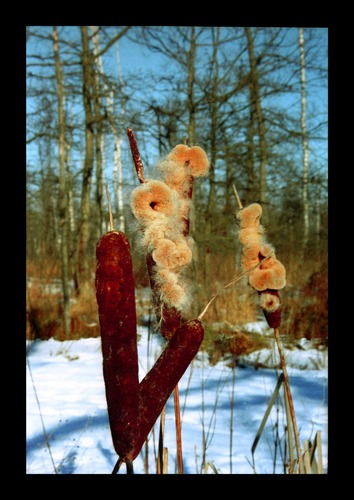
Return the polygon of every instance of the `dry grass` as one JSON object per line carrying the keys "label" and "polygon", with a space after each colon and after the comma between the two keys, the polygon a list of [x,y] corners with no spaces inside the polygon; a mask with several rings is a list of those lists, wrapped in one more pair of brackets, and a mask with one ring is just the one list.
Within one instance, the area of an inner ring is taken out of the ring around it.
{"label": "dry grass", "polygon": [[[65,336],[63,325],[63,314],[60,272],[59,267],[46,260],[40,268],[36,266],[32,263],[28,263],[27,270],[26,329],[26,338],[32,340],[38,338],[44,340],[51,338],[59,340],[68,340]],[[71,308],[71,334],[70,339],[76,339],[86,337],[97,337],[99,333],[98,317],[94,282],[87,284],[81,288],[80,296],[76,296],[72,289]]]}
{"label": "dry grass", "polygon": [[[257,298],[247,283],[247,277],[243,277],[241,280],[221,292],[212,303],[208,309],[202,320],[208,323],[222,322],[226,321],[232,324],[239,324],[254,321],[257,315]],[[234,278],[242,273],[242,269],[236,262],[234,254],[213,254],[207,256],[206,265],[208,270],[203,277],[198,269],[196,280],[198,285],[194,309],[195,316],[198,316],[215,293],[233,280]]]}
{"label": "dry grass", "polygon": [[[327,305],[328,281],[326,259],[314,258],[305,261],[301,267],[295,259],[285,262],[287,270],[287,286],[280,292],[283,305],[283,316],[281,332],[288,335],[289,339],[305,337],[309,339],[318,339],[319,343],[327,343],[327,326],[328,316]],[[46,339],[53,337],[60,340],[65,340],[62,322],[62,300],[60,274],[60,266],[46,258],[40,267],[28,261],[27,270],[27,306],[26,315],[27,319],[26,338],[31,339],[37,338]],[[221,292],[208,309],[203,319],[204,325],[221,324],[237,325],[238,332],[217,332],[231,337],[221,345],[215,333],[203,345],[209,349],[212,344],[216,350],[222,351],[227,347],[229,352],[242,353],[259,345],[258,339],[240,335],[240,325],[257,320],[261,312],[258,302],[258,296],[247,283],[246,277]],[[209,264],[209,274],[207,278],[201,275],[201,269],[197,268],[195,283],[207,282],[207,286],[196,285],[196,292],[193,296],[193,309],[190,317],[198,317],[215,292],[227,284],[241,272],[233,255],[219,255],[211,257]],[[91,282],[82,287],[78,297],[72,289],[71,308],[71,339],[100,336],[94,281],[93,277]],[[138,321],[151,314],[151,294],[147,293],[148,281],[145,262],[136,258],[135,279],[137,286],[145,289],[138,293],[136,299]]]}
{"label": "dry grass", "polygon": [[313,271],[299,288],[290,288],[284,293],[285,299],[283,311],[282,333],[287,334],[289,338],[298,339],[304,337],[308,339],[317,339],[319,344],[327,344],[328,336],[328,276],[326,264],[322,264],[319,268]]}

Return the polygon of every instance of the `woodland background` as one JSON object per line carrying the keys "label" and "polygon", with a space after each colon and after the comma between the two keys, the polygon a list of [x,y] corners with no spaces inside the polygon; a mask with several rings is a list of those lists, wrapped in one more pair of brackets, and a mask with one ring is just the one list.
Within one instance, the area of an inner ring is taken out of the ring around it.
{"label": "woodland background", "polygon": [[[149,285],[145,261],[136,244],[136,229],[129,205],[130,193],[138,183],[126,133],[127,126],[133,130],[145,169],[145,178],[156,178],[155,164],[177,144],[199,145],[207,152],[211,165],[209,174],[194,183],[194,214],[190,230],[198,248],[189,274],[195,285],[193,312],[199,313],[215,291],[241,273],[236,217],[237,205],[233,191],[234,183],[244,205],[258,201],[263,207],[262,223],[279,259],[287,268],[287,287],[280,292],[283,304],[282,333],[293,338],[305,337],[327,343],[327,294],[328,192],[327,148],[328,32],[327,28],[156,26],[27,26],[26,31],[27,75],[27,333],[28,339],[53,337],[59,340],[98,336],[99,330],[94,282],[96,242],[109,228],[109,214],[105,186],[107,186],[113,207],[115,227],[128,235],[132,247],[139,319],[144,322],[152,303],[146,290]],[[257,299],[244,281],[226,290],[210,307],[204,319],[207,324],[226,323],[236,325],[255,320],[259,314]]]}

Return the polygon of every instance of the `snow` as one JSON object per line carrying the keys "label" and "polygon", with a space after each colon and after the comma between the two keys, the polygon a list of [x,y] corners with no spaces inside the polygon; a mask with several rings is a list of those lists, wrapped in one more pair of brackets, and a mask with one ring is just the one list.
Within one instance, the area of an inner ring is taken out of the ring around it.
{"label": "snow", "polygon": [[[255,474],[283,474],[284,431],[286,424],[283,389],[271,411],[253,457],[251,451],[255,438],[280,374],[279,369],[274,368],[278,362],[277,349],[261,350],[239,358],[236,369],[230,368],[230,360],[224,359],[213,366],[209,364],[206,352],[200,351],[178,384],[182,417],[182,440],[184,474]],[[52,339],[45,341],[27,341],[27,474],[110,474],[118,458],[112,444],[108,420],[102,369],[101,343],[99,337],[73,341],[59,342]],[[327,470],[328,381],[327,352],[314,349],[311,343],[303,341],[293,349],[284,349],[301,444],[307,439],[313,441],[317,432],[321,431],[324,470]],[[163,342],[158,334],[149,335],[146,327],[140,326],[138,331],[139,377],[143,377],[163,348]],[[168,474],[176,474],[176,460],[175,427],[173,395],[166,404],[164,447],[168,447]],[[149,474],[156,474],[155,455],[158,444],[159,418],[149,438],[148,457]],[[144,474],[145,447],[134,462],[134,474]],[[118,474],[127,474],[123,465]]]}

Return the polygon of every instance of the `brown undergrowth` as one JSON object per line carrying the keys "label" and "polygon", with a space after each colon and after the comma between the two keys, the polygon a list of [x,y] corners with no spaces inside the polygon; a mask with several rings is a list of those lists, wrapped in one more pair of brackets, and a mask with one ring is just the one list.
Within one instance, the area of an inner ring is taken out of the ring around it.
{"label": "brown undergrowth", "polygon": [[39,267],[30,262],[27,267],[26,314],[26,339],[31,340],[39,339],[46,340],[53,338],[60,341],[100,336],[97,313],[97,306],[95,297],[94,282],[82,285],[79,296],[75,293],[73,283],[71,287],[70,309],[71,317],[71,332],[70,339],[65,337],[63,322],[62,289],[61,288],[60,269],[48,261]]}
{"label": "brown undergrowth", "polygon": [[257,333],[243,331],[226,322],[222,323],[210,324],[206,327],[204,341],[202,347],[208,354],[210,364],[215,365],[219,360],[224,358],[227,355],[232,355],[235,362],[239,355],[246,355],[258,350],[271,347],[271,342],[269,338]]}
{"label": "brown undergrowth", "polygon": [[[326,345],[328,333],[327,323],[328,319],[328,279],[326,262],[317,260],[307,261],[300,273],[298,264],[286,265],[289,270],[287,275],[288,283],[282,294],[283,310],[282,333],[294,341],[299,338],[316,339],[319,345]],[[203,319],[206,327],[206,333],[202,348],[211,353],[211,359],[215,360],[227,352],[238,356],[266,346],[266,339],[260,335],[245,333],[240,325],[258,320],[261,312],[254,292],[247,283],[246,277],[233,286],[223,291],[212,304]],[[50,339],[65,340],[62,318],[60,267],[49,259],[39,267],[29,262],[27,268],[26,335],[26,339]],[[71,300],[71,339],[76,339],[99,336],[98,318],[94,282],[82,287],[80,295],[76,295],[73,286]],[[196,288],[193,297],[194,313],[199,314],[214,293],[236,276],[242,270],[235,268],[234,257],[225,255],[212,255],[213,265],[210,272],[208,291],[203,287]],[[135,258],[136,299],[138,321],[144,325],[150,316],[153,322],[151,295],[148,286],[148,278],[142,262]],[[197,284],[202,280],[196,279]]]}

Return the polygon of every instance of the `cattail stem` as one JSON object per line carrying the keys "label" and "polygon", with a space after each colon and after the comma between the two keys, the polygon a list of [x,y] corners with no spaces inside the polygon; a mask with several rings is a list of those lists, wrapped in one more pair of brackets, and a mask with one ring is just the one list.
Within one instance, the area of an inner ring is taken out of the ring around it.
{"label": "cattail stem", "polygon": [[112,474],[117,474],[123,462],[123,459],[119,458],[116,463],[113,469]]}
{"label": "cattail stem", "polygon": [[177,456],[177,460],[178,474],[183,474],[183,462],[182,445],[181,424],[180,409],[179,394],[178,385],[175,386],[174,393],[174,400],[175,416],[176,434]]}
{"label": "cattail stem", "polygon": [[304,474],[304,467],[298,430],[297,427],[295,412],[293,401],[291,393],[289,380],[287,372],[286,365],[281,342],[278,329],[276,327],[274,330],[274,334],[278,349],[279,353],[280,360],[281,366],[284,376],[284,381],[287,399],[288,399],[290,413],[293,427],[296,447],[298,458],[299,468],[300,474]]}
{"label": "cattail stem", "polygon": [[129,474],[134,474],[133,461],[126,461],[126,473]]}

